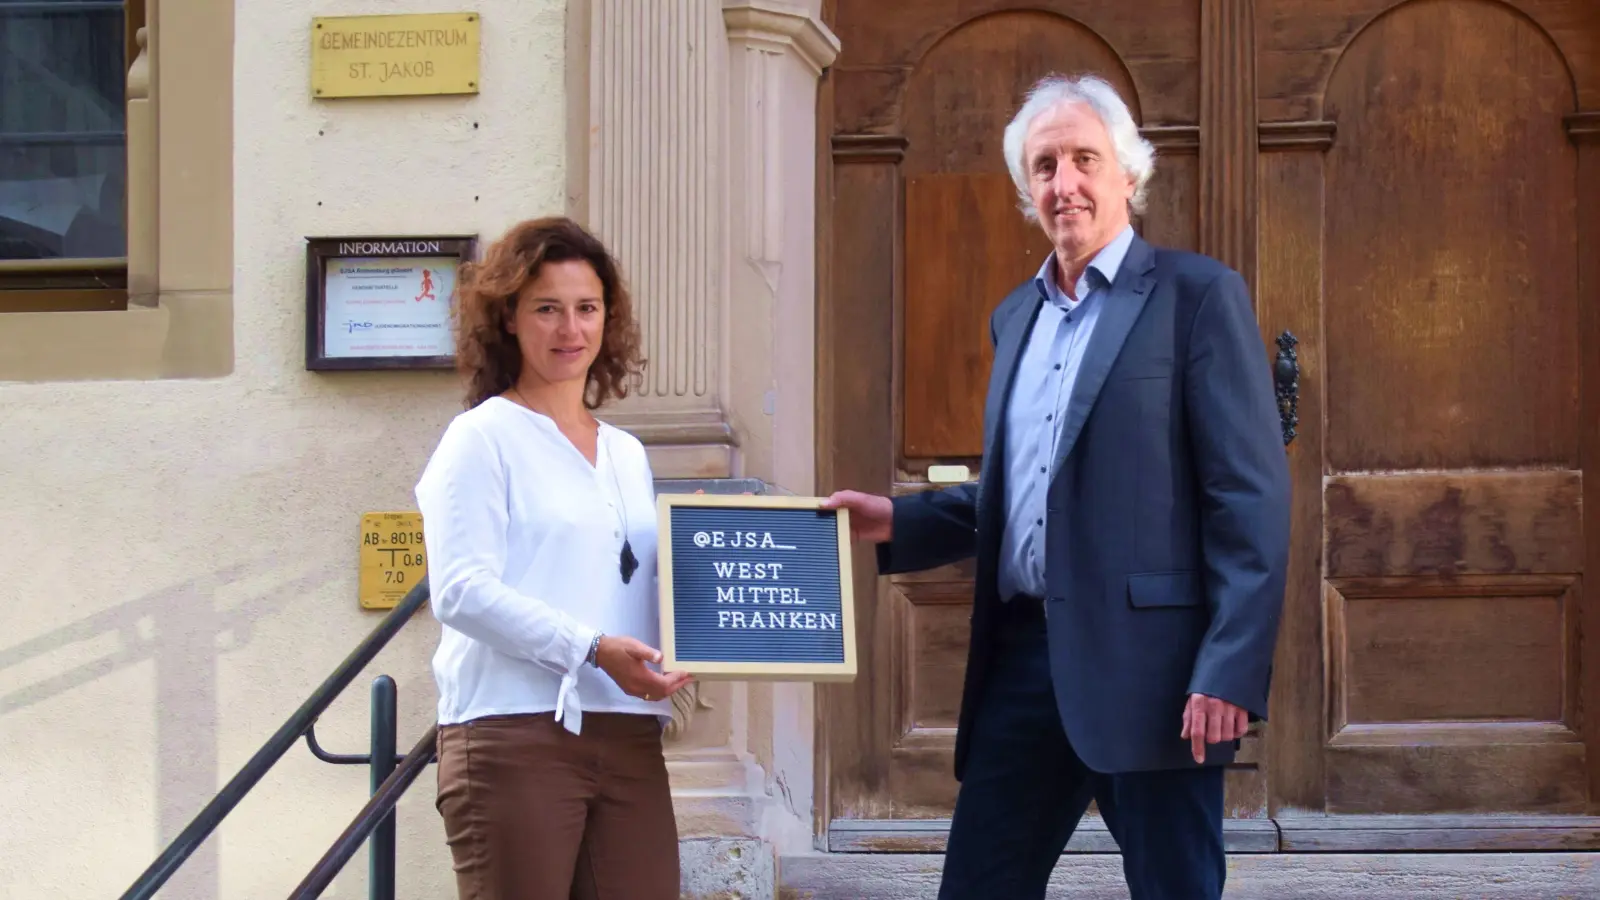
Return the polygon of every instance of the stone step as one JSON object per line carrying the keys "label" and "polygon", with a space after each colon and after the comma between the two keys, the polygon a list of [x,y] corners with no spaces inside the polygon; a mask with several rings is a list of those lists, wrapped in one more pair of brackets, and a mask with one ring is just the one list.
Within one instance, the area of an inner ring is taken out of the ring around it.
{"label": "stone step", "polygon": [[[1458,900],[1595,900],[1600,897],[1600,853],[1322,854],[1267,853],[1230,855],[1225,897],[1229,900]],[[931,900],[936,897],[943,857],[937,854],[817,853],[780,858],[778,900]],[[1119,855],[1112,854],[1065,855],[1053,872],[1047,896],[1051,900],[1127,900]]]}

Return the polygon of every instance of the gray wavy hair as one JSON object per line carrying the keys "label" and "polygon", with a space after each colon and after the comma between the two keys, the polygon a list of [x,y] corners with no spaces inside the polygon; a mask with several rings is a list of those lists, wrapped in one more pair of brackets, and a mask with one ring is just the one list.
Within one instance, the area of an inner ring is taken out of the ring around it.
{"label": "gray wavy hair", "polygon": [[1024,102],[1004,131],[1003,148],[1007,165],[1020,197],[1020,207],[1027,220],[1038,222],[1038,215],[1031,198],[1024,145],[1029,128],[1038,116],[1063,104],[1081,103],[1089,107],[1101,120],[1108,132],[1114,153],[1121,168],[1133,178],[1135,188],[1129,204],[1134,213],[1142,213],[1145,208],[1148,186],[1155,169],[1155,149],[1141,135],[1128,107],[1114,88],[1105,80],[1093,75],[1075,77],[1051,76],[1040,80],[1029,91]]}

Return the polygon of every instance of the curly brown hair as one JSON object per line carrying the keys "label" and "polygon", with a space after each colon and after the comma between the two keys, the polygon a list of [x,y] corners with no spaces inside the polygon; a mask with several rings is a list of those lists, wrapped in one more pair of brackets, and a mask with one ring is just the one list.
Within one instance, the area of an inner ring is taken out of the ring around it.
{"label": "curly brown hair", "polygon": [[487,248],[481,261],[463,264],[459,278],[455,316],[457,368],[467,382],[466,405],[469,409],[510,389],[521,373],[523,362],[519,342],[508,329],[520,293],[545,264],[579,260],[588,262],[602,283],[605,320],[601,348],[588,373],[583,402],[590,411],[628,394],[628,380],[642,374],[646,362],[641,354],[642,341],[630,296],[615,260],[600,240],[568,217],[546,217],[520,222]]}

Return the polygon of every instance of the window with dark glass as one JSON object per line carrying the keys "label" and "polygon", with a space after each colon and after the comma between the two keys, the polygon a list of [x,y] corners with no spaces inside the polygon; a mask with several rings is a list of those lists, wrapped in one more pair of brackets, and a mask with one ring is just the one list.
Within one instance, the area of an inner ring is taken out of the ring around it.
{"label": "window with dark glass", "polygon": [[0,310],[114,309],[126,306],[127,191],[126,84],[134,33],[143,20],[143,0],[0,0]]}

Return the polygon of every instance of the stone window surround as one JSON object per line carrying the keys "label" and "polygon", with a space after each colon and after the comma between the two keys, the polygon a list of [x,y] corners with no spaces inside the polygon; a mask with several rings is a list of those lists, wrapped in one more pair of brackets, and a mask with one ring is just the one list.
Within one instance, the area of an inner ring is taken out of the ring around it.
{"label": "stone window surround", "polygon": [[[210,0],[146,0],[146,27],[140,30],[140,52],[130,65],[127,90],[128,236],[128,309],[88,312],[20,312],[0,314],[0,381],[54,381],[218,377],[233,370],[233,3]],[[182,77],[162,78],[162,71],[183,73]]]}

